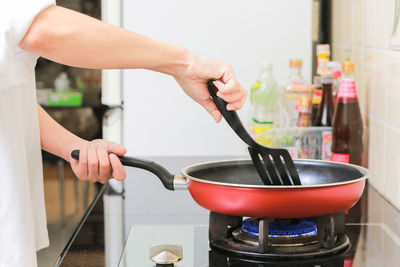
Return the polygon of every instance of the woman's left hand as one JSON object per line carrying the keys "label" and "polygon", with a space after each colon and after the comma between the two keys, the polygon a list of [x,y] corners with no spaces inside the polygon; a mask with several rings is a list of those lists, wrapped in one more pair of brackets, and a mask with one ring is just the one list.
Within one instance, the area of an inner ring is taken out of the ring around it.
{"label": "woman's left hand", "polygon": [[118,156],[122,156],[126,153],[126,149],[122,146],[116,143],[100,139],[97,139],[90,142],[85,141],[85,142],[73,146],[73,149],[80,149],[79,160],[75,160],[70,155],[68,159],[70,163],[73,171],[80,180],[86,180],[94,182],[106,183],[109,179],[114,178],[121,181],[125,179],[126,173],[118,157]]}

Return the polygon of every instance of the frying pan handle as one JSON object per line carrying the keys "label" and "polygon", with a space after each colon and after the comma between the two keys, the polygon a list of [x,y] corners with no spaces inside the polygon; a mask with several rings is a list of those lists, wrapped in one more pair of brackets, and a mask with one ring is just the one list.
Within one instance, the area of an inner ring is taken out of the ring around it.
{"label": "frying pan handle", "polygon": [[[181,177],[176,177],[167,170],[162,166],[154,162],[137,158],[129,157],[118,157],[123,165],[137,168],[144,169],[151,172],[157,176],[161,181],[166,189],[171,190],[182,189],[182,183],[184,182]],[[73,150],[71,153],[71,157],[79,161],[79,156],[80,150]]]}

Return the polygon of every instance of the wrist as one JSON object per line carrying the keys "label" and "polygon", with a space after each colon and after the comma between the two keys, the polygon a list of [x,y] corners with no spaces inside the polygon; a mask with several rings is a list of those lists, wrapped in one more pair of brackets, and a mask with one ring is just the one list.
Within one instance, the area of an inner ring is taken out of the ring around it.
{"label": "wrist", "polygon": [[153,70],[170,75],[174,77],[178,76],[186,70],[190,64],[192,60],[194,53],[187,49],[181,46],[177,45],[171,45],[167,44],[165,55],[166,55],[162,63]]}

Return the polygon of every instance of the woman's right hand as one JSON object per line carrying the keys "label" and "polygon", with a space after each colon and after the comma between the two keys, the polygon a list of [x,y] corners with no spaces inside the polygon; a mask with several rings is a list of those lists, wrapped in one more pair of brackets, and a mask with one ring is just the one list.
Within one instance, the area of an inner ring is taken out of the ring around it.
{"label": "woman's right hand", "polygon": [[215,79],[214,84],[219,89],[217,95],[226,101],[228,110],[237,110],[241,108],[246,101],[247,91],[240,85],[235,76],[233,69],[229,64],[208,58],[200,56],[191,52],[187,51],[187,57],[189,64],[181,70],[173,74],[174,77],[185,93],[207,110],[215,120],[218,123],[221,119],[221,114],[218,109],[210,98],[209,92],[207,88],[207,81],[211,79]]}

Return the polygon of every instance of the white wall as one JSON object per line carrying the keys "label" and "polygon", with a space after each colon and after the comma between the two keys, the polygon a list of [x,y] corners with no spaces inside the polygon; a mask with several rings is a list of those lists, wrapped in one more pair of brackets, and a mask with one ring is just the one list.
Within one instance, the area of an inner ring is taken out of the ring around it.
{"label": "white wall", "polygon": [[[246,88],[250,88],[259,75],[259,62],[267,59],[274,62],[276,79],[282,84],[286,78],[288,73],[288,62],[290,58],[301,58],[304,62],[304,77],[311,78],[312,50],[312,0],[261,0],[243,1],[221,0],[217,1],[207,0],[199,1],[171,0],[133,1],[123,1],[123,27],[161,41],[182,45],[200,54],[228,62],[232,64],[239,80]],[[128,70],[123,72],[123,89],[125,110],[124,114],[124,142],[130,155],[155,156],[182,155],[247,155],[246,148],[225,123],[217,125],[205,111],[186,96],[171,77],[143,70]]]}

